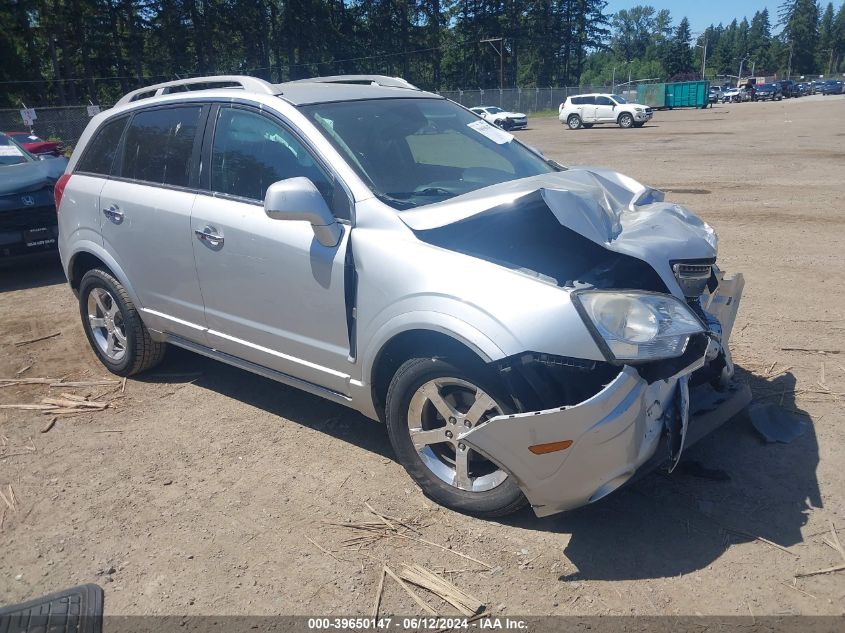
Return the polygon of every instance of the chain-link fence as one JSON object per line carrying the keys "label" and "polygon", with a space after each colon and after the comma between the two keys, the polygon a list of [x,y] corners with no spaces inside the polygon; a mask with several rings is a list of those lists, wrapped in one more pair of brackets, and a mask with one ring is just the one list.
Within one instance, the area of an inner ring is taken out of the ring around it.
{"label": "chain-link fence", "polygon": [[[606,93],[611,91],[609,86],[589,86],[530,88],[485,89],[438,91],[439,94],[468,108],[482,106],[495,106],[508,111],[530,113],[553,110],[557,111],[560,104],[564,102],[567,97],[580,94],[597,92]],[[637,87],[634,87],[634,95]]]}
{"label": "chain-link fence", "polygon": [[[611,86],[574,86],[566,87],[451,90],[438,92],[443,96],[466,107],[489,106],[496,106],[509,111],[531,113],[546,111],[557,111],[560,104],[569,96],[594,92],[611,92]],[[70,147],[74,147],[90,119],[85,105],[61,107],[34,107],[37,117],[32,127],[33,133],[45,139],[56,139],[64,141]],[[0,131],[24,131],[28,129],[23,123],[19,109],[0,109]],[[636,95],[636,85],[624,87],[617,86],[617,92],[627,97]]]}
{"label": "chain-link fence", "polygon": [[[88,114],[87,106],[68,106],[66,107],[34,107],[37,117],[31,128],[34,134],[46,140],[62,140],[66,145],[73,147],[77,142],[91,118]],[[30,131],[28,127],[24,125],[19,109],[0,109],[0,131]]]}

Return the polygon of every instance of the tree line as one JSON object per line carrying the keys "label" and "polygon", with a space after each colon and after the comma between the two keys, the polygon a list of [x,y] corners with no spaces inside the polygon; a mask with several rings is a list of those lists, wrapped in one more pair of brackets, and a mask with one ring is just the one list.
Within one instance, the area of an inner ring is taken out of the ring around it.
{"label": "tree line", "polygon": [[327,74],[374,73],[401,76],[426,89],[537,87],[621,82],[625,79],[697,78],[704,69],[708,78],[738,74],[740,62],[758,75],[828,73],[841,71],[845,49],[845,6],[821,5],[814,0],[786,0],[774,16],[766,8],[725,25],[711,25],[701,34],[693,34],[685,17],[676,22],[670,12],[642,4],[610,14],[605,0],[7,0],[0,5],[0,106],[109,103],[134,87],[181,77],[228,73],[249,74],[276,82]]}

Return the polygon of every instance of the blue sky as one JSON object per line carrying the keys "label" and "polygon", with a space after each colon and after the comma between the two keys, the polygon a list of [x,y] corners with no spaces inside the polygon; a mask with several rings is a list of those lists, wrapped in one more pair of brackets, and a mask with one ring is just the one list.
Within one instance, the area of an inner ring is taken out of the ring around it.
{"label": "blue sky", "polygon": [[780,0],[773,1],[759,0],[676,0],[672,1],[664,0],[609,0],[607,12],[611,13],[640,4],[653,6],[658,9],[670,9],[675,26],[685,15],[690,21],[693,33],[703,31],[710,23],[717,24],[722,21],[727,26],[734,18],[741,19],[744,15],[750,20],[756,11],[768,7],[773,28],[776,33],[778,29],[773,27],[777,19],[776,15]]}

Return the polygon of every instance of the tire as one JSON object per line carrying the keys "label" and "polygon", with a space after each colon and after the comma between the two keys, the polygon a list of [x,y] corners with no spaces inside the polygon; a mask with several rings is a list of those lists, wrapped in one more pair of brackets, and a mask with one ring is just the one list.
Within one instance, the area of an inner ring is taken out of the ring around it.
{"label": "tire", "polygon": [[152,340],[126,290],[114,276],[106,270],[96,268],[87,272],[81,280],[79,290],[79,307],[83,326],[90,345],[104,366],[111,372],[120,376],[130,376],[154,367],[160,363],[166,351],[166,344]]}
{"label": "tire", "polygon": [[590,129],[592,128],[594,124],[590,123],[582,123],[582,127],[585,129]]}
{"label": "tire", "polygon": [[634,125],[635,128],[642,128],[645,124],[645,122],[635,122]]}
{"label": "tire", "polygon": [[[461,449],[464,445],[455,439],[459,431],[494,416],[515,412],[509,399],[500,396],[501,390],[494,378],[488,375],[483,367],[462,367],[440,358],[415,358],[405,362],[397,371],[389,385],[385,409],[388,434],[397,458],[426,495],[438,503],[456,511],[481,517],[498,517],[514,513],[526,505],[527,501],[512,477],[470,449]],[[489,408],[475,420],[464,420],[461,411],[466,414],[480,392],[489,396]],[[458,453],[464,456],[466,467],[462,483],[458,483]],[[423,445],[418,433],[434,431],[431,441]],[[445,406],[457,416],[445,416],[438,412]],[[434,406],[430,393],[438,395],[441,405]],[[413,444],[412,435],[417,437],[418,447]]]}
{"label": "tire", "polygon": [[622,113],[618,118],[618,123],[619,127],[625,129],[629,129],[633,127],[635,122],[632,115],[629,113]]}
{"label": "tire", "polygon": [[578,115],[574,114],[569,116],[567,120],[567,124],[570,130],[579,130],[582,126],[582,118]]}

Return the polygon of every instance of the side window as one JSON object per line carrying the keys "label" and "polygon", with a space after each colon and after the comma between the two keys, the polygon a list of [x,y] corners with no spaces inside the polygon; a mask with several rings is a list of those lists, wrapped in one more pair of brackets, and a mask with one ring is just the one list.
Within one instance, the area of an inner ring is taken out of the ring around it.
{"label": "side window", "polygon": [[611,106],[615,105],[613,101],[609,98],[604,96],[596,96],[595,99],[596,105],[605,106]]}
{"label": "side window", "polygon": [[76,167],[76,171],[108,176],[111,171],[113,162],[128,116],[123,116],[107,122],[97,130]]}
{"label": "side window", "polygon": [[584,98],[582,97],[573,97],[571,100],[571,104],[574,105],[583,105],[584,103]]}
{"label": "side window", "polygon": [[[275,182],[294,177],[307,177],[313,182],[332,209],[333,189],[332,180],[321,168],[306,149],[286,128],[266,116],[240,108],[223,107],[219,111],[212,148],[211,165],[211,187],[212,191],[254,200],[263,201],[267,188]],[[335,214],[341,217],[345,215],[335,210]]]}
{"label": "side window", "polygon": [[191,170],[191,159],[201,110],[201,106],[182,106],[144,111],[135,114],[129,126],[124,143],[124,149],[120,177],[160,184],[166,184],[176,186],[188,186]]}

